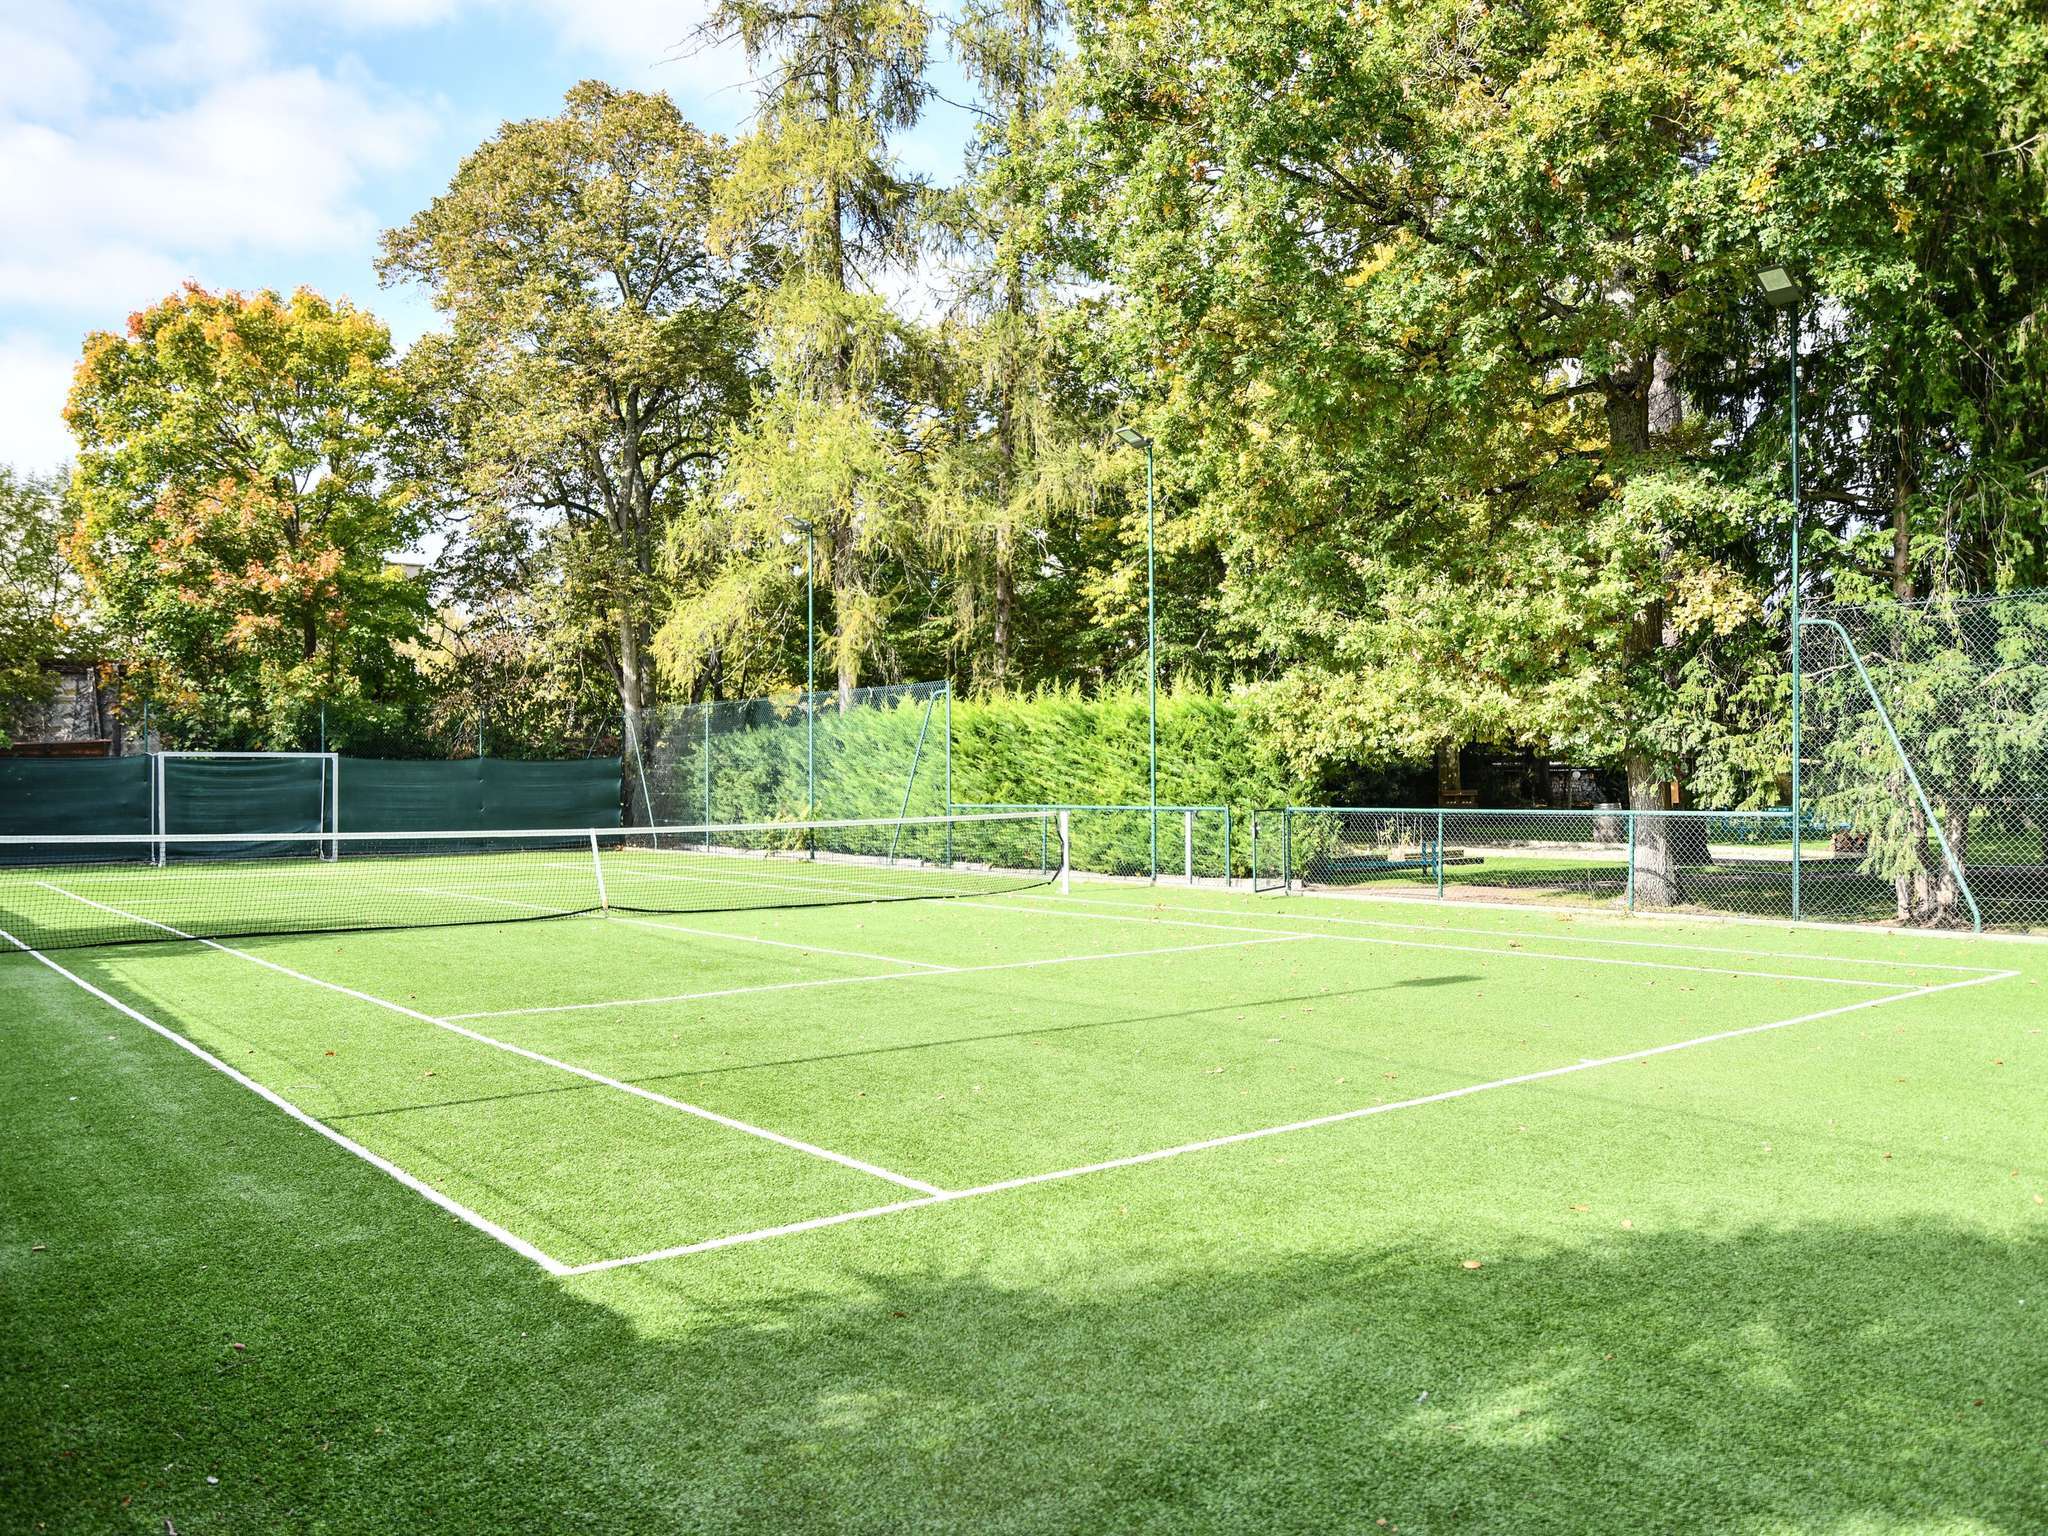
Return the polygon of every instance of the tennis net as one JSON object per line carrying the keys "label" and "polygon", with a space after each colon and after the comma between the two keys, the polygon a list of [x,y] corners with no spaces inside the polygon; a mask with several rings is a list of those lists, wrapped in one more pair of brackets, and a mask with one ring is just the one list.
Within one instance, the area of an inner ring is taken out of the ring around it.
{"label": "tennis net", "polygon": [[141,942],[505,922],[605,912],[686,913],[1000,894],[1049,883],[1066,869],[1064,829],[1054,813],[1020,813],[637,828],[379,833],[350,832],[0,838],[0,929],[24,946],[42,950]]}

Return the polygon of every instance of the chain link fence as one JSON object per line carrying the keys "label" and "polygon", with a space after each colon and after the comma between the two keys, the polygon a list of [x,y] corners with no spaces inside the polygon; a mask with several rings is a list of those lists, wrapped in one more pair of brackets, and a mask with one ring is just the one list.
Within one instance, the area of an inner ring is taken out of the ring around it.
{"label": "chain link fence", "polygon": [[1580,810],[1337,808],[1291,807],[1255,815],[1244,839],[1253,887],[1262,891],[1373,890],[1407,896],[1538,901],[1642,913],[1683,912],[1945,928],[2048,932],[2048,592],[1817,608],[1802,624],[1799,818],[1790,809]]}
{"label": "chain link fence", "polygon": [[816,818],[872,818],[944,814],[950,791],[950,691],[945,683],[920,683],[730,701],[666,706],[649,724],[643,753],[629,751],[625,767],[630,822],[643,825],[693,825]]}
{"label": "chain link fence", "polygon": [[[1261,890],[1374,890],[1409,896],[1545,902],[1644,913],[1685,911],[1786,918],[1793,916],[1793,823],[1789,811],[1576,811],[1440,809],[1290,808],[1256,817],[1254,883]],[[1857,860],[1822,856],[1810,826],[1803,848],[1810,917],[1868,921],[1881,912],[1889,886],[1856,870]]]}
{"label": "chain link fence", "polygon": [[1802,799],[1830,836],[1829,850],[1889,893],[1878,917],[1903,924],[2048,930],[2048,591],[1827,607],[1812,611],[1802,629]]}
{"label": "chain link fence", "polygon": [[1250,849],[1239,842],[1228,805],[1108,805],[1075,803],[1013,804],[955,802],[951,810],[964,813],[1022,810],[1064,812],[1069,814],[1071,867],[1074,874],[1153,879],[1180,883],[1229,885],[1250,877]]}

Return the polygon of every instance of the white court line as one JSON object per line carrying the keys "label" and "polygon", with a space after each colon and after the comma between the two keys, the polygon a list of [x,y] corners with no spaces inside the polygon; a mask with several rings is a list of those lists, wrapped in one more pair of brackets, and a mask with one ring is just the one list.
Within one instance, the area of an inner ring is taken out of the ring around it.
{"label": "white court line", "polygon": [[[856,900],[881,901],[915,896],[933,898],[964,894],[941,887],[928,891],[909,891],[901,888],[900,877],[907,873],[930,873],[955,881],[974,872],[945,866],[923,871],[895,865],[899,880],[880,883],[843,883],[822,877],[780,881],[757,878],[722,879],[707,875],[648,870],[635,865],[625,865],[622,872],[626,879],[660,880],[719,888],[776,890],[843,895]],[[1017,877],[1031,884],[1049,884],[1057,873],[1026,871]],[[833,869],[857,881],[858,866],[834,865]],[[543,867],[570,870],[588,867],[561,862]],[[749,868],[742,862],[719,873],[742,874]],[[891,866],[879,865],[874,868],[883,871]],[[785,861],[766,861],[772,866]]]}
{"label": "white court line", "polygon": [[[1811,960],[1829,963],[1922,971],[1946,971],[1964,974],[1989,974],[1997,967],[1819,954],[1809,952],[1739,949],[1717,946],[1501,928],[1470,928],[1444,924],[1409,923],[1293,911],[1270,913],[1270,921],[1303,921],[1447,935],[1545,941],[1658,950],[1709,955],[1720,954],[1777,960]],[[1225,906],[1190,906],[1162,900],[1119,901],[1030,891],[1015,893],[1019,898],[1124,910],[1160,910],[1168,913],[1264,919],[1269,915]],[[1599,919],[1604,914],[1578,913],[1578,917]],[[1497,903],[1487,910],[1503,910]]]}
{"label": "white court line", "polygon": [[477,1230],[489,1236],[554,1275],[568,1274],[571,1268],[529,1242],[392,1163],[265,1087],[186,1037],[148,1017],[113,995],[90,983],[6,931],[0,929],[0,938],[100,1001],[182,1049],[291,1117]]}
{"label": "white court line", "polygon": [[1504,1088],[1525,1085],[1817,1021],[2016,976],[2017,971],[2003,971],[1865,1000],[1791,1018],[1723,1031],[1666,1044],[1469,1085],[1396,1102],[1374,1105],[1179,1145],[1085,1165],[1014,1178],[958,1190],[625,1256],[572,1266],[567,1274],[585,1275],[782,1237],[880,1216],[1150,1163],[1213,1149],[1450,1101]]}
{"label": "white court line", "polygon": [[1178,918],[1069,911],[1048,907],[1021,907],[975,898],[974,906],[1041,917],[1062,917],[1085,922],[1122,921],[1245,933],[1295,932],[1295,936],[1333,942],[1464,953],[1581,965],[1594,965],[1758,979],[1773,979],[1828,985],[1883,989],[1904,993],[1913,991],[1911,984],[1725,967],[1699,966],[1615,957],[1563,954],[1527,949],[1407,940],[1352,934],[1301,934],[1297,931]]}
{"label": "white court line", "polygon": [[[608,911],[604,915],[608,921],[712,938],[878,962],[942,973],[955,969],[942,964],[808,943],[780,940],[758,936],[703,929],[666,921],[656,922],[645,918],[624,916]],[[562,916],[573,915],[587,910],[555,907],[507,898],[429,887],[404,888],[414,893],[513,907],[538,913]]]}
{"label": "white court line", "polygon": [[1275,934],[1263,938],[1224,941],[965,966],[929,971],[908,971],[876,975],[818,978],[667,995],[443,1015],[448,1021],[551,1014],[667,1004],[771,992],[919,979],[931,976],[956,977],[995,972],[1242,947],[1317,939],[1322,935]]}
{"label": "white court line", "polygon": [[493,1037],[381,997],[301,972],[264,957],[188,933],[164,923],[124,911],[40,880],[41,887],[124,919],[139,922],[303,982],[342,994],[505,1052],[721,1126],[927,1194],[940,1194],[939,1187],[875,1165],[654,1091]]}
{"label": "white court line", "polygon": [[[2048,933],[1944,930],[1873,923],[1758,916],[1695,909],[1665,910],[1647,908],[1624,914],[1600,906],[1527,902],[1510,898],[1494,900],[1346,889],[1314,889],[1292,893],[1303,898],[1372,904],[1409,905],[1428,908],[1445,907],[1497,913],[1516,911],[1668,923],[1683,922],[1732,926],[1756,926],[1834,934],[1849,932],[1898,938],[1976,944],[2048,945]],[[1258,895],[1287,899],[1278,893],[1264,891]]]}

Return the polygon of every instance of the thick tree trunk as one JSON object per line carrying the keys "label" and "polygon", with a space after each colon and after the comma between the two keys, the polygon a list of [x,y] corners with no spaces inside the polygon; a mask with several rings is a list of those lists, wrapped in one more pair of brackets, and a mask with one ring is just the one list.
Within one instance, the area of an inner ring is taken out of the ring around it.
{"label": "thick tree trunk", "polygon": [[[1625,755],[1629,805],[1637,814],[1633,897],[1638,906],[1654,908],[1672,905],[1682,899],[1676,853],[1669,822],[1662,815],[1644,814],[1668,810],[1664,789],[1674,766],[1654,759],[1641,746],[1632,746]],[[1649,387],[1655,378],[1654,365],[1649,378],[1621,376],[1605,399],[1610,441],[1618,481],[1626,475],[1629,460],[1648,451],[1651,444],[1651,404],[1654,395],[1661,415],[1674,411],[1667,390]],[[1667,641],[1665,605],[1660,597],[1645,604],[1623,638],[1623,666],[1630,671],[1655,664]]]}
{"label": "thick tree trunk", "polygon": [[647,635],[631,599],[621,600],[618,616],[617,672],[622,711],[629,814],[637,804],[640,825],[653,825],[656,809],[647,801],[647,787],[651,777],[645,756],[652,747],[648,735],[653,703],[651,669],[646,650]]}

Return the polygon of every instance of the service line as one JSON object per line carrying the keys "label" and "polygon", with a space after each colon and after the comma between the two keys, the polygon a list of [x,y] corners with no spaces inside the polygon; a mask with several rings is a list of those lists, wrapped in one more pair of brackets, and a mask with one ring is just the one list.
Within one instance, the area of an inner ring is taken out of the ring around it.
{"label": "service line", "polygon": [[972,1187],[614,1258],[570,1266],[567,1275],[586,1275],[769,1240],[887,1215],[1152,1163],[1210,1150],[1431,1105],[1655,1057],[2010,978],[2020,973],[2004,971],[1861,1000],[1829,1009],[1459,1087],[1435,1093],[1187,1143],[1089,1164],[1017,1177]]}

